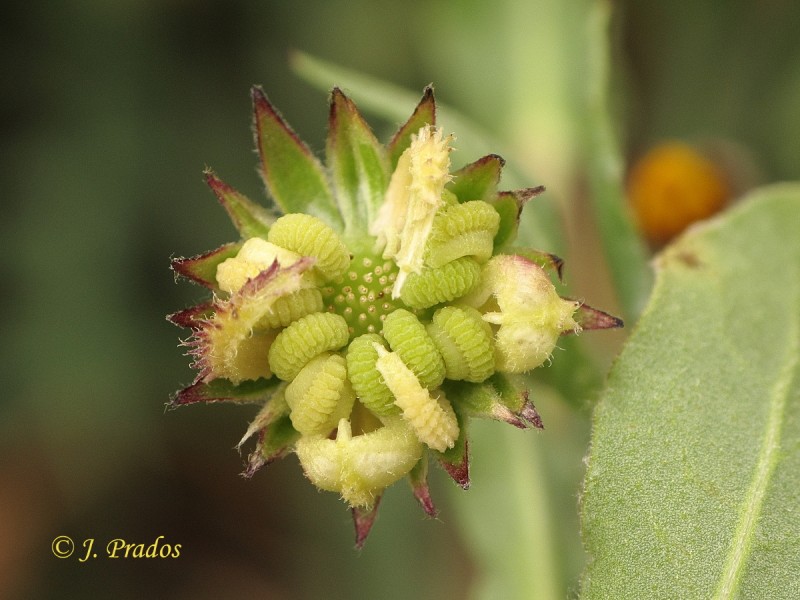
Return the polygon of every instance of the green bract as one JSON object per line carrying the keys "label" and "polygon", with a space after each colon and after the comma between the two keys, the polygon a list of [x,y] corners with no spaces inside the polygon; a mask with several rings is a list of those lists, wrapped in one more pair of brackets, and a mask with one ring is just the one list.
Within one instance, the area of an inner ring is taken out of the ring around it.
{"label": "green bract", "polygon": [[214,291],[212,301],[169,316],[174,323],[193,330],[187,342],[199,373],[195,382],[172,398],[172,406],[202,401],[257,402],[264,405],[241,442],[258,433],[257,449],[250,455],[247,474],[294,450],[308,478],[319,488],[337,492],[353,508],[359,545],[370,529],[383,489],[406,475],[426,513],[435,515],[426,481],[428,455],[434,456],[462,487],[468,487],[467,426],[470,418],[483,417],[506,421],[524,429],[542,425],[519,375],[547,362],[561,334],[620,325],[619,320],[575,301],[560,298],[544,268],[560,268],[561,260],[543,252],[512,247],[522,206],[542,188],[497,192],[503,160],[491,154],[451,174],[450,157],[452,136],[436,128],[434,92],[429,87],[413,114],[386,146],[379,143],[351,101],[338,88],[332,92],[325,167],[297,137],[257,87],[253,89],[256,139],[263,177],[276,209],[263,208],[229,187],[208,170],[206,179],[241,235],[241,241],[193,258],[173,260],[174,271]]}

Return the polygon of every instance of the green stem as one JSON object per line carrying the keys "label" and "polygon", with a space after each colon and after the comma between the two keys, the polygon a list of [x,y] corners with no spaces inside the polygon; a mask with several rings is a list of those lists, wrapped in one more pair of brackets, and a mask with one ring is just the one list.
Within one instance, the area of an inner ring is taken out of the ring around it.
{"label": "green stem", "polygon": [[648,253],[625,208],[625,196],[622,186],[623,166],[608,107],[609,67],[609,29],[611,17],[611,4],[606,0],[596,1],[588,15],[587,30],[589,53],[589,76],[586,105],[585,142],[591,201],[600,236],[603,251],[610,270],[616,292],[626,318],[631,319],[639,316],[652,286],[652,273],[648,263]]}
{"label": "green stem", "polygon": [[461,498],[454,503],[464,526],[460,528],[482,569],[476,587],[475,598],[524,598],[534,600],[562,599],[567,596],[560,572],[548,495],[548,478],[543,467],[542,443],[533,432],[522,432],[487,422],[474,422],[470,430],[470,444],[476,451],[471,462],[471,478],[474,483],[467,498]]}

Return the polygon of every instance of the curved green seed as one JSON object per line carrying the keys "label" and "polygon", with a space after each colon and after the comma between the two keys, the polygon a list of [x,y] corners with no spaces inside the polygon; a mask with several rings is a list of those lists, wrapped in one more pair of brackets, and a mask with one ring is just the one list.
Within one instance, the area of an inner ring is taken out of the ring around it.
{"label": "curved green seed", "polygon": [[292,323],[278,335],[269,350],[268,360],[272,372],[284,381],[292,381],[304,366],[313,358],[324,352],[338,350],[347,344],[349,337],[348,327],[344,318],[338,315],[330,313],[313,313],[303,317]]}
{"label": "curved green seed", "polygon": [[463,257],[437,268],[423,268],[422,272],[409,274],[401,291],[401,300],[407,305],[413,308],[420,309],[427,308],[443,302],[449,302],[468,293],[476,286],[480,279],[481,267],[475,260],[469,257]]}
{"label": "curved green seed", "polygon": [[422,385],[429,389],[437,387],[443,382],[445,375],[445,367],[444,362],[433,341],[428,334],[424,326],[411,312],[399,308],[386,317],[383,328],[383,336],[388,342],[392,350],[399,355],[402,361],[416,376]]}
{"label": "curved green seed", "polygon": [[304,435],[326,435],[337,426],[340,419],[348,416],[353,406],[355,395],[347,380],[347,371],[344,358],[337,354],[324,353],[310,360],[300,371],[295,379],[285,389],[285,399],[291,410],[290,417],[293,428]]}
{"label": "curved green seed", "polygon": [[484,262],[490,258],[493,252],[494,238],[498,232],[500,219],[498,212],[487,202],[475,200],[449,207],[438,215],[434,220],[426,250],[425,263],[435,268],[462,257],[471,256],[480,262]]}
{"label": "curved green seed", "polygon": [[271,312],[264,315],[257,324],[257,328],[270,328],[274,329],[287,326],[294,321],[309,314],[322,311],[324,306],[321,292],[315,288],[304,288],[276,299],[271,308]]}
{"label": "curved green seed", "polygon": [[442,212],[451,206],[455,206],[459,204],[459,201],[456,195],[448,189],[444,189],[441,195],[441,199],[444,204],[444,209],[443,207]]}
{"label": "curved green seed", "polygon": [[450,239],[468,231],[485,230],[489,231],[496,230],[499,226],[499,213],[491,204],[480,200],[474,200],[466,202],[450,205],[437,216],[433,224],[430,240],[436,242],[440,242]]}
{"label": "curved green seed", "polygon": [[385,340],[379,334],[365,334],[356,338],[350,343],[346,357],[348,376],[353,388],[361,403],[376,415],[385,416],[399,414],[400,410],[394,403],[394,396],[375,367],[378,355],[374,346],[375,342],[385,347]]}
{"label": "curved green seed", "polygon": [[490,325],[483,320],[479,312],[473,308],[448,306],[436,311],[430,324],[427,329],[444,360],[447,379],[482,382],[493,374],[495,370],[493,334]]}
{"label": "curved green seed", "polygon": [[281,217],[271,226],[267,237],[268,241],[302,256],[314,257],[316,261],[315,268],[328,280],[334,280],[344,275],[350,265],[350,255],[348,249],[333,229],[317,218],[307,214],[293,213]]}

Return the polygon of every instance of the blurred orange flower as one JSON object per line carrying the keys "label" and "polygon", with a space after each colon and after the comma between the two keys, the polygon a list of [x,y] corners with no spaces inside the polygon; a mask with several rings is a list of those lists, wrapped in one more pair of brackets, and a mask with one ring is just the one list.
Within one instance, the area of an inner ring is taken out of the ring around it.
{"label": "blurred orange flower", "polygon": [[628,180],[628,196],[640,228],[649,241],[656,245],[664,244],[681,232],[690,224],[713,215],[724,207],[731,194],[729,185],[724,174],[716,165],[690,146],[679,142],[667,142],[652,149],[635,163],[630,172]]}

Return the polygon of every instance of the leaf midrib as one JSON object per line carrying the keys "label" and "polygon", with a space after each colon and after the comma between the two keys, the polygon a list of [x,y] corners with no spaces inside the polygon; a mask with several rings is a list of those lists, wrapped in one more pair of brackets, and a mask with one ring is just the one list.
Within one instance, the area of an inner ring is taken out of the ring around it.
{"label": "leaf midrib", "polygon": [[776,380],[769,397],[770,407],[765,433],[751,484],[742,502],[742,511],[714,598],[718,600],[727,600],[736,596],[766,495],[778,459],[781,441],[783,417],[790,391],[790,386],[800,363],[800,316],[796,315],[791,321],[787,359]]}

